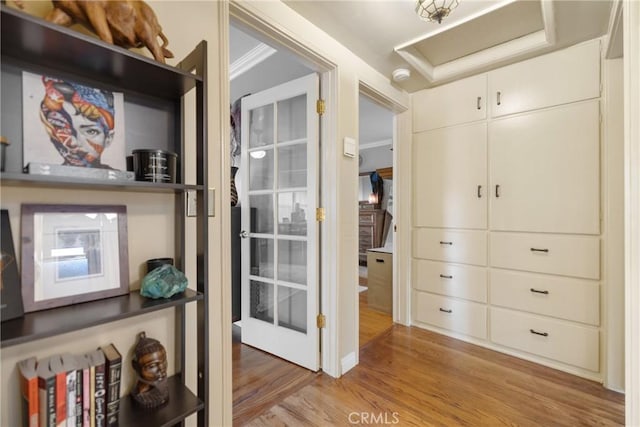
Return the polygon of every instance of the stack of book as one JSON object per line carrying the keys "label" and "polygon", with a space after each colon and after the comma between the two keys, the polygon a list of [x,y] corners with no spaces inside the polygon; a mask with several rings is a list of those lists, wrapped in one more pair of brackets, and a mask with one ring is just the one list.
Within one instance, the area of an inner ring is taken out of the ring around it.
{"label": "stack of book", "polygon": [[74,355],[67,353],[55,355],[38,360],[33,357],[18,362],[22,400],[23,425],[29,427],[104,427],[117,425],[120,397],[121,356],[113,343],[83,355]]}

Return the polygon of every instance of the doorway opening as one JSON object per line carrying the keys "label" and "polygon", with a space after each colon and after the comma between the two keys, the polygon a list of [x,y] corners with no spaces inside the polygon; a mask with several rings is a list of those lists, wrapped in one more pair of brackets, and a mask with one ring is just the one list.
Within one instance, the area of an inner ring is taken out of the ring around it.
{"label": "doorway opening", "polygon": [[359,213],[359,238],[358,257],[359,281],[358,285],[359,329],[359,347],[361,348],[389,329],[393,323],[393,247],[393,148],[394,144],[393,133],[394,119],[393,112],[361,93],[359,97],[359,197],[358,201]]}
{"label": "doorway opening", "polygon": [[[232,21],[229,28],[230,90],[232,132],[230,152],[232,172],[231,198],[232,284],[232,323],[233,409],[234,425],[243,424],[317,377],[319,350],[315,317],[317,312],[319,277],[316,270],[309,267],[317,257],[317,224],[315,220],[315,209],[318,199],[318,134],[308,130],[318,118],[314,111],[318,94],[308,87],[318,88],[316,70],[288,51],[275,45],[263,35]],[[300,339],[311,336],[311,341],[300,346]],[[304,363],[295,357],[304,352]],[[308,83],[301,92],[300,81]],[[269,338],[277,333],[277,339]]]}

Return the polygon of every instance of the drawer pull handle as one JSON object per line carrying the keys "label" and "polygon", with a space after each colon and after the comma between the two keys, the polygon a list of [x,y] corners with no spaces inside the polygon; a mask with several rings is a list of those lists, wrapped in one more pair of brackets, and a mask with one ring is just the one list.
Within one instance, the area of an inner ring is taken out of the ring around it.
{"label": "drawer pull handle", "polygon": [[534,334],[547,337],[549,334],[545,332],[540,332],[533,330],[535,329],[530,329],[530,331],[533,335]]}
{"label": "drawer pull handle", "polygon": [[448,310],[441,308],[438,309],[442,312],[448,313],[452,313],[452,310],[450,309]]}
{"label": "drawer pull handle", "polygon": [[496,185],[495,188],[495,197],[498,198],[500,197],[500,185]]}
{"label": "drawer pull handle", "polygon": [[443,278],[447,279],[451,279],[454,277],[451,275],[446,275],[440,274],[440,277]]}
{"label": "drawer pull handle", "polygon": [[384,259],[380,259],[376,258],[376,262],[380,263],[384,263]]}
{"label": "drawer pull handle", "polygon": [[482,190],[482,185],[478,185],[477,188],[477,197],[480,198],[482,197],[481,188]]}
{"label": "drawer pull handle", "polygon": [[448,241],[440,241],[439,243],[442,245],[452,245],[452,242]]}
{"label": "drawer pull handle", "polygon": [[530,288],[530,291],[534,293],[538,293],[548,295],[549,293],[549,291],[547,290],[539,290],[532,288]]}
{"label": "drawer pull handle", "polygon": [[545,248],[545,249],[533,248],[533,247],[529,249],[533,252],[541,252],[548,253],[549,251],[550,250]]}
{"label": "drawer pull handle", "polygon": [[496,94],[497,96],[497,105],[500,106],[501,104],[501,92],[499,91],[498,90]]}
{"label": "drawer pull handle", "polygon": [[481,110],[481,101],[482,97],[478,96],[480,97],[477,97],[477,110]]}

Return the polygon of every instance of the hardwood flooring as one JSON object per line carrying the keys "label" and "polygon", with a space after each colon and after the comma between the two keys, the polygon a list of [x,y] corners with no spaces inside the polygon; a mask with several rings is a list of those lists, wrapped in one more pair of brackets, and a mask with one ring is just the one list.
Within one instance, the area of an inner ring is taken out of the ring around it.
{"label": "hardwood flooring", "polygon": [[240,328],[233,326],[232,364],[233,392],[233,408],[234,426],[241,426],[246,424],[249,420],[266,411],[296,391],[313,381],[319,374],[315,373],[279,358],[246,345],[241,344]]}
{"label": "hardwood flooring", "polygon": [[[360,350],[360,364],[338,380],[321,374],[314,374],[263,353],[234,347],[234,382],[237,375],[251,376],[254,381],[241,380],[244,385],[238,388],[234,383],[234,404],[237,390],[250,384],[261,385],[234,405],[234,425],[263,426],[344,426],[352,424],[415,426],[450,426],[459,425],[480,426],[513,425],[527,426],[624,425],[624,395],[604,389],[600,384],[480,347],[420,329],[395,325]],[[242,408],[250,402],[260,407],[249,411]]]}
{"label": "hardwood flooring", "polygon": [[392,315],[375,310],[369,308],[367,304],[367,295],[368,291],[359,292],[359,346],[361,348],[378,336],[379,336],[393,326]]}

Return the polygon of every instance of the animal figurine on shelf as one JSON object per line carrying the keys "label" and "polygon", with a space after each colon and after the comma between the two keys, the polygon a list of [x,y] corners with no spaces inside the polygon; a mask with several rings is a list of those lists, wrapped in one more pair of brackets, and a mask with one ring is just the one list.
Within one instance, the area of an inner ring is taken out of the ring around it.
{"label": "animal figurine on shelf", "polygon": [[[127,48],[147,47],[158,62],[165,63],[165,58],[173,58],[173,53],[166,48],[168,41],[151,7],[141,0],[96,0],[92,1],[70,0],[51,0],[55,8],[44,18],[50,22],[64,26],[69,26],[75,23],[79,23],[94,31],[103,41]],[[162,45],[159,44],[158,38],[162,39]]]}

